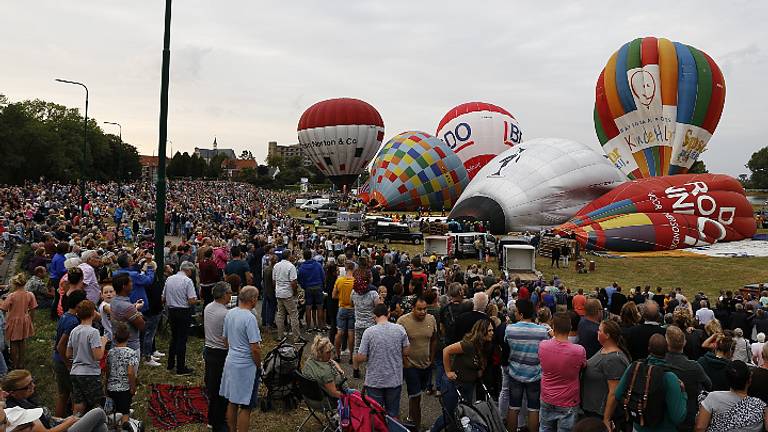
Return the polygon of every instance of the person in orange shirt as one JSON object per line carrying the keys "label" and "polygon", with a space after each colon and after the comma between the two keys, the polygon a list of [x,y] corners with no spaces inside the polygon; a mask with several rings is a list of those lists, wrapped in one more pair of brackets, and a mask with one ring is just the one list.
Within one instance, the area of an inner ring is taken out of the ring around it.
{"label": "person in orange shirt", "polygon": [[585,316],[585,305],[587,300],[583,293],[583,289],[578,289],[578,294],[573,297],[572,302],[573,308],[576,313],[580,316]]}

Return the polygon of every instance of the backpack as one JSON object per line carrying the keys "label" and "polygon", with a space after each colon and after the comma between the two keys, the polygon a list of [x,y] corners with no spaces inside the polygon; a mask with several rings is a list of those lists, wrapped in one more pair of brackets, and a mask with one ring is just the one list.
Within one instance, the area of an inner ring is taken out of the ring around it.
{"label": "backpack", "polygon": [[455,342],[456,324],[455,326],[456,316],[453,311],[451,305],[460,306],[460,303],[450,303],[444,306],[446,312],[441,314],[445,321],[445,345]]}
{"label": "backpack", "polygon": [[629,367],[631,371],[630,380],[622,398],[622,402],[627,420],[644,427],[653,427],[659,425],[663,420],[666,412],[664,380],[665,367],[651,365],[643,361],[635,361]]}

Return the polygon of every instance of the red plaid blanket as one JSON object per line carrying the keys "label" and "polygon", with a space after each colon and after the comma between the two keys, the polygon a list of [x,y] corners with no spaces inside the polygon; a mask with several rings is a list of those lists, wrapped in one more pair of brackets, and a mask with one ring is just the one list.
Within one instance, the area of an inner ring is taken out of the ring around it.
{"label": "red plaid blanket", "polygon": [[163,430],[167,430],[194,423],[207,423],[208,400],[203,387],[195,386],[178,386],[167,384],[153,384],[150,389],[151,393],[149,407],[149,415],[155,427]]}

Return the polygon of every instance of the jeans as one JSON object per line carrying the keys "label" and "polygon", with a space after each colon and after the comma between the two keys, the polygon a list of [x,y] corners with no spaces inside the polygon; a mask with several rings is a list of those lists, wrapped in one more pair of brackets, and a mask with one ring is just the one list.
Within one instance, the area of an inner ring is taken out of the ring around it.
{"label": "jeans", "polygon": [[[498,402],[499,412],[502,418],[505,419],[508,413],[510,402],[510,390],[509,388],[511,379],[508,373],[508,366],[502,366],[502,384]],[[518,417],[518,425],[524,425],[527,421],[527,412],[528,408],[527,399],[524,393]]]}
{"label": "jeans", "polygon": [[468,403],[473,404],[475,400],[475,383],[464,383],[457,381],[451,381],[446,378],[444,387],[441,390],[441,395],[443,402],[443,413],[438,418],[430,430],[433,432],[438,432],[446,429],[448,425],[454,423],[454,417],[456,409],[459,403],[459,392],[464,401]]}
{"label": "jeans", "polygon": [[228,404],[227,399],[219,395],[220,388],[224,366],[227,354],[227,350],[205,347],[204,351],[205,369],[205,383],[208,396],[208,422],[212,427],[213,432],[227,432],[226,419],[226,412]]}
{"label": "jeans", "polygon": [[366,394],[379,403],[383,407],[384,407],[388,415],[392,417],[399,418],[400,406],[400,402],[402,386],[398,386],[391,388],[383,388],[365,387]]}
{"label": "jeans", "polygon": [[265,295],[262,301],[262,324],[265,326],[271,325],[275,325],[275,318],[277,305],[276,298]]}
{"label": "jeans", "polygon": [[175,364],[178,373],[187,370],[185,361],[188,335],[191,321],[191,308],[169,308],[169,321],[171,333],[171,340],[169,346],[168,369],[173,369]]}
{"label": "jeans", "polygon": [[82,416],[78,421],[67,429],[68,432],[108,432],[107,423],[107,418],[103,409],[99,408],[93,408]]}
{"label": "jeans", "polygon": [[567,432],[572,430],[577,419],[578,407],[561,407],[549,404],[542,401],[540,403],[540,432]]}
{"label": "jeans", "polygon": [[141,351],[145,357],[150,357],[154,351],[154,340],[161,318],[161,314],[152,315],[144,315],[145,324],[145,328],[143,332],[143,338]]}
{"label": "jeans", "polygon": [[297,302],[295,297],[291,297],[287,298],[277,298],[277,314],[276,319],[278,341],[282,339],[284,334],[285,320],[287,314],[290,322],[293,342],[295,342],[301,334],[298,315]]}

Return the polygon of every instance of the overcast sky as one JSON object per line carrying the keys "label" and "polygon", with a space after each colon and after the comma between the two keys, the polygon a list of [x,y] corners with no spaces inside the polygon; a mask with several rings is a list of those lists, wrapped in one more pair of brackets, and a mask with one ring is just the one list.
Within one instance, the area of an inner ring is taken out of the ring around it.
{"label": "overcast sky", "polygon": [[[210,146],[215,136],[221,148],[247,149],[264,161],[270,139],[285,144],[297,142],[296,127],[301,113],[316,101],[336,97],[359,97],[376,107],[384,119],[387,138],[406,130],[422,130],[432,134],[447,109],[466,101],[485,101],[507,108],[520,122],[525,137],[563,137],[598,146],[592,118],[596,77],[612,53],[632,38],[650,35],[690,44],[710,54],[723,70],[727,87],[726,104],[719,127],[702,157],[710,171],[736,175],[747,172],[744,165],[752,153],[768,144],[764,133],[768,115],[764,78],[768,64],[768,24],[768,1],[591,2],[521,1],[420,1],[416,0],[230,1],[176,0],[173,8],[169,134],[175,152]],[[0,2],[0,57],[2,61],[0,91],[14,101],[37,98],[82,108],[82,90],[52,81],[56,78],[80,80],[90,87],[90,115],[101,121],[115,121],[123,124],[123,137],[143,154],[156,154],[164,3],[160,0],[8,0]]]}

